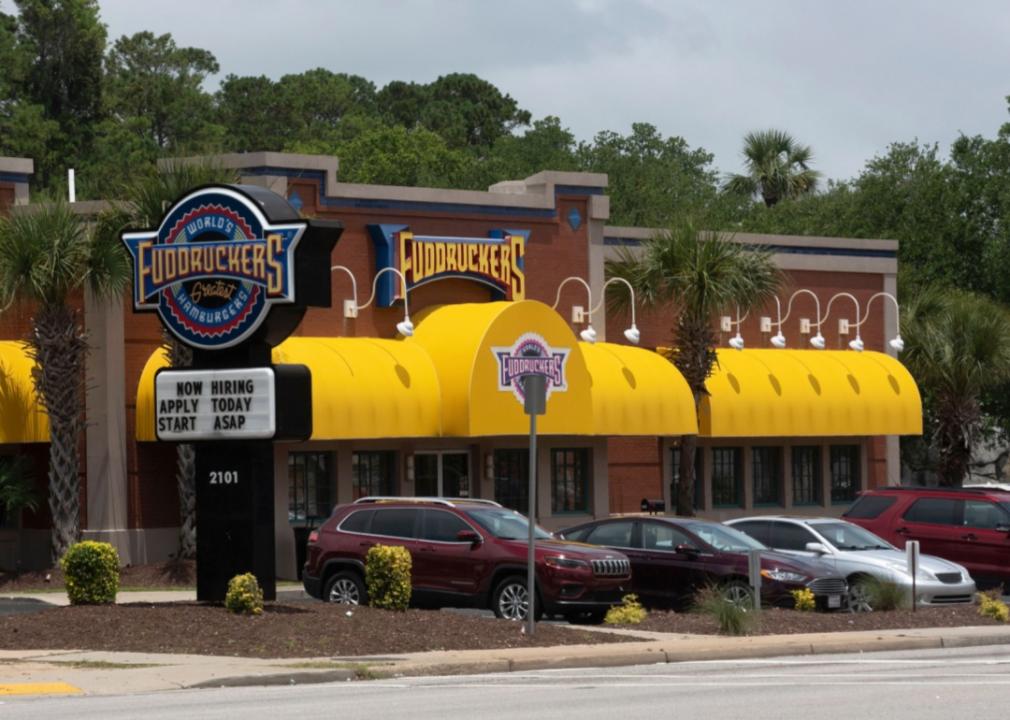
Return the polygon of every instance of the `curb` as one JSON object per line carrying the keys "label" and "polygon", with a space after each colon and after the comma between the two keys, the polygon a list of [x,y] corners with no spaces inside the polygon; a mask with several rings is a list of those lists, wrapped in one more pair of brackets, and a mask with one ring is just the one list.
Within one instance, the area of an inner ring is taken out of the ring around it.
{"label": "curb", "polygon": [[760,659],[777,657],[952,648],[1004,645],[1010,645],[1010,635],[986,635],[962,637],[933,635],[919,636],[826,639],[813,643],[801,640],[790,640],[753,646],[697,648],[688,650],[673,650],[662,647],[596,656],[589,654],[548,657],[512,658],[427,664],[422,661],[409,661],[384,669],[375,675],[385,677],[469,674],[516,672],[550,669],[624,666],[723,660]]}
{"label": "curb", "polygon": [[241,676],[218,678],[182,685],[183,689],[198,689],[232,687],[277,686],[312,684],[352,681],[358,679],[356,670],[346,669],[336,669],[315,672],[305,671],[278,674]]}

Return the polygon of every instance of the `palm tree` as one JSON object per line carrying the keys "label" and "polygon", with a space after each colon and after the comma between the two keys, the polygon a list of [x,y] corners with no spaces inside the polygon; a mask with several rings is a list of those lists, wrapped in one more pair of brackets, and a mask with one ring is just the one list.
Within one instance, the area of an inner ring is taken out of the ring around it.
{"label": "palm tree", "polygon": [[[110,209],[100,219],[101,232],[117,240],[125,228],[154,228],[159,224],[167,207],[190,190],[202,185],[234,183],[238,179],[236,172],[210,163],[177,161],[169,164],[160,172],[135,178],[123,188],[124,201],[113,203]],[[195,482],[196,454],[193,444],[179,443],[176,449],[176,478],[180,512],[179,558],[194,558],[196,554],[196,493]],[[188,367],[192,362],[192,353],[190,349],[163,330],[163,343],[170,367]]]}
{"label": "palm tree", "polygon": [[906,348],[901,358],[916,380],[923,395],[927,428],[938,457],[936,469],[941,486],[960,486],[967,474],[973,447],[984,422],[981,399],[984,394],[1010,379],[1010,317],[1006,308],[990,299],[964,291],[947,289],[930,289],[916,294],[903,308],[902,329],[906,338]]}
{"label": "palm tree", "polygon": [[79,502],[79,442],[84,423],[85,363],[88,349],[86,332],[74,300],[85,288],[100,298],[121,294],[130,276],[129,261],[122,245],[91,231],[66,203],[56,202],[14,213],[10,218],[0,219],[0,292],[4,293],[0,308],[19,301],[32,307],[31,330],[27,345],[35,364],[32,376],[36,393],[49,416],[50,428],[48,503],[52,518],[52,560],[57,561],[80,533]]}
{"label": "palm tree", "polygon": [[[605,264],[608,277],[623,277],[631,283],[642,303],[673,314],[672,344],[668,357],[685,378],[693,394],[696,414],[707,392],[705,382],[716,364],[717,316],[736,309],[746,310],[755,307],[773,295],[781,286],[781,275],[767,250],[741,245],[725,234],[698,231],[690,221],[685,221],[646,240],[638,252],[622,247],[616,257]],[[694,515],[694,473],[697,435],[682,437],[676,505],[677,515]],[[614,293],[611,307],[618,309],[628,301],[627,295]]]}
{"label": "palm tree", "polygon": [[795,198],[815,190],[821,174],[809,168],[812,157],[811,147],[798,144],[788,133],[776,130],[750,132],[745,136],[743,154],[745,161],[746,174],[731,174],[723,187],[726,191],[749,196],[760,195],[767,207],[772,207],[782,199]]}

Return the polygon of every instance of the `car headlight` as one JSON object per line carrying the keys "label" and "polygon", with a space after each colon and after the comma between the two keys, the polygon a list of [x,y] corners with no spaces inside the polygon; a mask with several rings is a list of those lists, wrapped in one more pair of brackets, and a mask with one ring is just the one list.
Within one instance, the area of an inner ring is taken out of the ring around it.
{"label": "car headlight", "polygon": [[786,582],[794,582],[799,583],[807,581],[808,577],[802,574],[783,570],[777,568],[772,570],[764,569],[761,570],[761,576],[775,581]]}
{"label": "car headlight", "polygon": [[572,569],[588,567],[588,563],[582,560],[575,559],[562,556],[545,556],[545,562],[548,566],[567,569]]}

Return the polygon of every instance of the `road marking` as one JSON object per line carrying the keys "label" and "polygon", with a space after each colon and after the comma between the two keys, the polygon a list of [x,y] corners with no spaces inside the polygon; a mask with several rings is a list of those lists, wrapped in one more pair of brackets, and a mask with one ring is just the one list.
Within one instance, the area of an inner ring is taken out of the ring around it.
{"label": "road marking", "polygon": [[56,695],[81,694],[84,692],[79,688],[63,682],[57,682],[43,683],[39,683],[24,683],[0,684],[0,696],[11,695]]}
{"label": "road marking", "polygon": [[[572,683],[587,689],[596,689],[605,690],[617,688],[639,689],[644,687],[667,688],[683,687],[690,690],[701,687],[725,688],[730,687],[790,687],[805,686],[814,687],[837,686],[867,686],[865,679],[851,680],[824,681],[812,683],[797,682],[794,678],[776,680],[766,680],[746,682],[711,682],[692,679],[683,683],[657,682],[592,684],[582,683]],[[429,690],[464,689],[486,692],[491,688],[498,689],[540,689],[564,691],[570,690],[572,686],[553,683],[495,683],[491,685],[452,683],[433,685],[414,685],[369,683],[367,687],[355,685],[354,691],[380,689],[425,689]],[[943,687],[958,686],[1010,686],[1010,680],[991,680],[946,681],[936,678],[928,677],[916,680],[890,680],[874,682],[875,686]]]}

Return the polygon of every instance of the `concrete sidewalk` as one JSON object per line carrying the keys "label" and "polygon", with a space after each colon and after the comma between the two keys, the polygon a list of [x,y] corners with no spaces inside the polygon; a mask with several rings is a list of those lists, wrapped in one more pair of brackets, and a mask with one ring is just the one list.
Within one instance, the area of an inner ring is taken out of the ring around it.
{"label": "concrete sidewalk", "polygon": [[187,688],[281,684],[288,685],[416,675],[437,675],[521,671],[549,668],[603,667],[705,660],[753,658],[834,653],[947,648],[1010,644],[1010,627],[974,627],[742,637],[728,637],[625,632],[642,638],[642,642],[614,644],[419,653],[373,657],[274,659],[82,651],[0,651],[0,694],[78,694],[99,695],[150,692]]}

